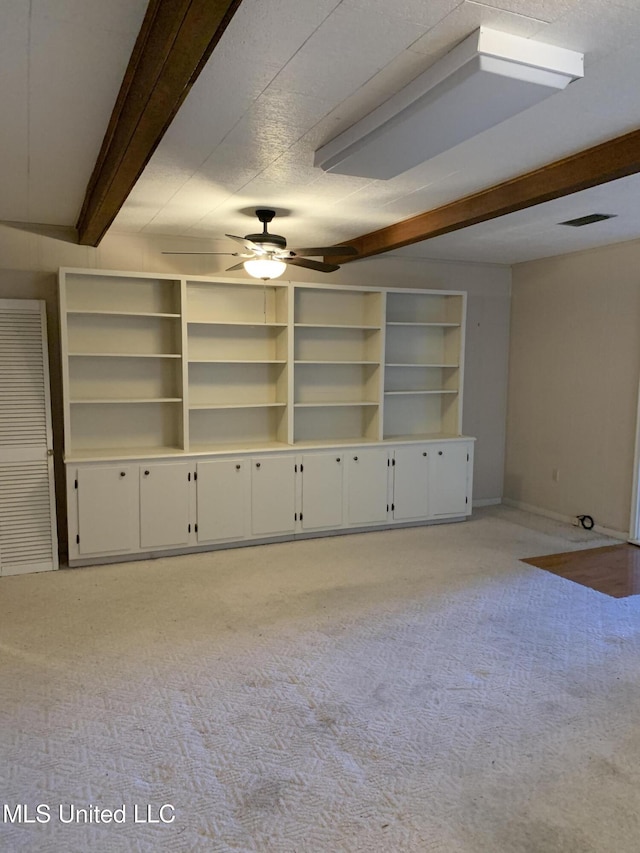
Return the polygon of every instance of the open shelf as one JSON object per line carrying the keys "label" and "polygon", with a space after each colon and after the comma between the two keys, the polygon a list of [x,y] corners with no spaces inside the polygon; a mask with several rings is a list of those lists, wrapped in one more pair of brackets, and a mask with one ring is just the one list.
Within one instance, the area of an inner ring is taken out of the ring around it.
{"label": "open shelf", "polygon": [[404,327],[459,327],[461,323],[441,322],[428,322],[402,321],[397,321],[395,322],[387,322],[387,327],[393,327],[395,326]]}
{"label": "open shelf", "polygon": [[402,442],[415,442],[441,440],[448,440],[456,438],[463,438],[458,433],[436,432],[421,433],[417,432],[412,434],[401,434],[389,436],[385,435],[382,441],[395,443]]}
{"label": "open shelf", "polygon": [[190,408],[218,407],[261,406],[272,405],[285,406],[288,397],[287,376],[287,369],[284,362],[272,363],[257,362],[249,363],[240,362],[227,363],[199,362],[190,364],[188,370],[189,398]]}
{"label": "open shelf", "polygon": [[317,323],[295,323],[295,329],[333,329],[371,331],[381,330],[381,325],[357,325],[339,324]]}
{"label": "open shelf", "polygon": [[438,393],[459,393],[460,370],[454,365],[404,365],[392,364],[385,367],[384,391],[385,396],[396,394]]}
{"label": "open shelf", "polygon": [[120,446],[116,448],[78,449],[72,449],[65,454],[65,462],[69,463],[76,462],[85,462],[116,459],[120,460],[148,458],[179,457],[184,455],[184,447],[161,446],[137,447]]}
{"label": "open shelf", "polygon": [[464,310],[464,295],[459,293],[453,294],[444,291],[440,292],[398,291],[387,290],[386,317],[387,326],[399,325],[404,326],[414,325],[419,326],[459,326],[462,322]]}
{"label": "open shelf", "polygon": [[236,407],[197,408],[190,411],[189,426],[189,434],[190,448],[201,446],[209,446],[222,447],[232,445],[252,446],[287,442],[287,426],[286,407],[263,405],[264,406]]}
{"label": "open shelf", "polygon": [[186,291],[186,318],[189,324],[194,323],[202,324],[209,322],[216,325],[257,325],[280,324],[284,325],[288,322],[287,309],[288,286],[284,283],[273,283],[243,282],[239,284],[232,282],[200,282],[187,280]]}
{"label": "open shelf", "polygon": [[440,389],[426,390],[419,389],[417,390],[384,391],[385,396],[400,395],[412,395],[412,396],[424,394],[458,394],[457,390]]}
{"label": "open shelf", "polygon": [[327,440],[342,442],[351,440],[368,441],[375,441],[379,439],[379,407],[375,405],[347,404],[337,406],[330,404],[305,407],[295,406],[294,425],[294,443]]}
{"label": "open shelf", "polygon": [[188,361],[208,360],[227,361],[270,361],[287,360],[287,328],[282,326],[241,324],[189,324],[187,341]]}
{"label": "open shelf", "polygon": [[157,452],[183,447],[182,434],[182,406],[157,400],[130,405],[130,401],[123,402],[106,400],[98,405],[75,405],[70,407],[71,440],[67,453],[75,456],[78,452],[90,452],[104,455],[115,454],[125,446],[142,454],[153,451]]}
{"label": "open shelf", "polygon": [[179,357],[99,357],[91,357],[80,356],[70,358],[68,364],[68,392],[72,402],[99,399],[110,400],[177,399],[182,397],[182,371]]}
{"label": "open shelf", "polygon": [[265,327],[270,328],[286,328],[288,323],[282,322],[277,323],[269,322],[250,322],[234,321],[212,320],[206,320],[190,319],[188,321],[188,325],[223,326],[227,326],[256,327],[261,328]]}
{"label": "open shelf", "polygon": [[380,372],[378,363],[364,363],[350,362],[336,363],[326,362],[306,363],[296,363],[294,382],[294,403],[299,404],[308,404],[321,405],[327,403],[355,404],[376,403],[380,396]]}
{"label": "open shelf", "polygon": [[397,326],[387,328],[386,341],[386,365],[412,364],[421,365],[452,364],[458,362],[460,350],[460,326],[446,327],[442,326],[420,327],[414,326],[405,328]]}
{"label": "open shelf", "polygon": [[283,407],[287,405],[285,402],[257,402],[255,403],[232,403],[210,404],[197,404],[189,406],[190,411],[226,409],[262,408],[275,407]]}
{"label": "open shelf", "polygon": [[121,353],[113,352],[71,352],[67,354],[71,358],[116,358],[139,359],[143,358],[154,359],[181,359],[180,353],[135,353],[125,352]]}
{"label": "open shelf", "polygon": [[385,439],[402,437],[444,433],[458,434],[458,394],[437,394],[406,394],[388,396],[385,402],[383,435]]}
{"label": "open shelf", "polygon": [[107,404],[136,404],[159,403],[181,403],[183,398],[93,398],[95,399],[88,398],[86,399],[71,399],[69,404],[74,405],[84,404],[82,405]]}
{"label": "open shelf", "polygon": [[347,360],[339,361],[338,360],[326,360],[296,360],[295,365],[374,365],[379,366],[380,362],[374,361],[352,360]]}
{"label": "open shelf", "polygon": [[295,328],[294,347],[294,360],[298,363],[328,362],[341,363],[379,363],[381,359],[381,334],[379,329],[348,326],[299,326]]}
{"label": "open shelf", "polygon": [[363,406],[377,406],[380,404],[375,401],[324,401],[320,402],[295,403],[295,408],[313,407],[317,408],[328,407]]}
{"label": "open shelf", "polygon": [[71,314],[79,312],[121,316],[180,316],[180,282],[176,280],[157,278],[152,275],[146,276],[136,276],[74,271],[68,271],[65,276],[65,291],[67,312]]}
{"label": "open shelf", "polygon": [[304,287],[297,286],[294,293],[294,321],[297,326],[336,328],[363,328],[370,327],[379,328],[382,324],[383,313],[382,294],[376,291],[368,291],[356,288],[352,289]]}
{"label": "open shelf", "polygon": [[285,364],[287,359],[227,359],[205,358],[201,358],[199,359],[189,359],[189,364],[261,364]]}
{"label": "open shelf", "polygon": [[300,439],[295,442],[296,446],[301,450],[306,449],[316,449],[325,447],[330,448],[334,448],[337,442],[341,445],[358,446],[366,445],[371,443],[372,439],[362,438],[361,436],[349,437],[342,436],[340,439],[328,439],[324,438],[316,439]]}
{"label": "open shelf", "polygon": [[249,443],[242,439],[217,442],[213,440],[209,440],[197,442],[192,440],[190,444],[189,453],[194,454],[232,453],[239,452],[245,453],[249,452],[258,452],[268,450],[291,450],[291,445],[285,442],[274,440],[263,440],[258,438],[250,441]]}
{"label": "open shelf", "polygon": [[152,355],[179,354],[181,350],[181,328],[176,319],[158,315],[143,314],[87,313],[76,313],[67,315],[67,338],[69,351],[75,354],[84,353],[91,354],[96,353],[118,355]]}
{"label": "open shelf", "polygon": [[441,369],[445,368],[450,369],[456,369],[460,366],[457,364],[446,364],[424,363],[391,362],[386,362],[385,366],[388,368],[434,368]]}
{"label": "open shelf", "polygon": [[121,317],[150,317],[164,319],[180,319],[181,315],[178,313],[140,312],[130,311],[119,311],[111,310],[107,311],[93,310],[68,310],[67,315],[94,316]]}

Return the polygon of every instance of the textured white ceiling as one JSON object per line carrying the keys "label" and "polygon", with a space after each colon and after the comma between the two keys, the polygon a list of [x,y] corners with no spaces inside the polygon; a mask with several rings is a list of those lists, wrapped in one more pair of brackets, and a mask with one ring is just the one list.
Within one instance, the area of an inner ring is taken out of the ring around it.
{"label": "textured white ceiling", "polygon": [[[640,126],[640,0],[430,0],[244,0],[115,223],[112,230],[167,235],[167,248],[180,247],[187,238],[206,238],[211,249],[227,249],[224,232],[245,234],[258,228],[249,211],[257,206],[271,206],[287,214],[273,230],[285,234],[291,244],[337,242],[414,215]],[[5,0],[0,6],[0,109],[13,120],[0,124],[1,176],[0,219],[74,225],[145,6],[141,0],[32,0]],[[585,78],[539,105],[388,182],[322,173],[312,165],[314,150],[388,98],[481,24],[585,52]],[[631,178],[402,250],[416,256],[508,263],[640,236],[640,220],[631,201],[639,181]],[[611,221],[572,232],[554,222],[593,211],[619,213]],[[211,272],[224,268],[222,260],[211,259]]]}
{"label": "textured white ceiling", "polygon": [[[568,196],[449,234],[407,247],[393,254],[400,256],[510,264],[582,250],[615,242],[636,239],[640,234],[640,217],[638,213],[638,200],[640,196],[640,174]],[[615,218],[581,227],[564,226],[560,223],[592,213],[611,214]]]}
{"label": "textured white ceiling", "polygon": [[0,4],[0,158],[0,220],[67,225],[75,224],[85,192],[146,7],[145,0],[3,0]]}

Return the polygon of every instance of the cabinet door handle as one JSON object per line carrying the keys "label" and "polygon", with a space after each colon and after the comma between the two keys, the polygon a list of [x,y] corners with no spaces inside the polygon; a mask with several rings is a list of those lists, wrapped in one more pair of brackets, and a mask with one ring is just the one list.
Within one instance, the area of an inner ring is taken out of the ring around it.
{"label": "cabinet door handle", "polygon": [[438,451],[438,455],[442,456],[443,455],[443,451]]}
{"label": "cabinet door handle", "polygon": [[423,452],[422,454],[424,458],[425,457],[427,456],[427,452]]}
{"label": "cabinet door handle", "polygon": [[256,468],[260,468],[261,467],[261,463],[259,462],[256,463]]}
{"label": "cabinet door handle", "polygon": [[337,463],[340,463],[341,462],[341,458],[339,457],[337,457],[336,460]]}
{"label": "cabinet door handle", "polygon": [[357,462],[358,460],[358,456],[354,456],[353,459],[353,460]]}
{"label": "cabinet door handle", "polygon": [[144,472],[145,476],[149,476],[150,472],[149,470],[145,470]]}
{"label": "cabinet door handle", "polygon": [[240,470],[241,466],[240,464],[236,464],[235,466],[236,470]]}
{"label": "cabinet door handle", "polygon": [[124,477],[126,476],[126,472],[122,471],[120,473],[120,477]]}

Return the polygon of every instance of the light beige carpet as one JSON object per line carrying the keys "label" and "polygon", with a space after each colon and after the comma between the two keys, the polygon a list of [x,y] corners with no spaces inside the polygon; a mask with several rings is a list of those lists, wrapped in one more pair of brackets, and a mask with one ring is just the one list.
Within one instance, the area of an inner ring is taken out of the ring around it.
{"label": "light beige carpet", "polygon": [[[0,778],[3,804],[49,805],[49,823],[0,823],[0,851],[95,851],[213,851],[217,853],[403,853],[638,853],[640,844],[640,597],[616,600],[519,562],[520,557],[608,543],[604,538],[502,508],[480,511],[467,523],[308,541],[0,580]],[[70,807],[126,808],[126,824],[64,824],[59,821],[58,806],[68,818]],[[176,808],[173,824],[133,823],[133,806],[153,817],[163,803]]]}

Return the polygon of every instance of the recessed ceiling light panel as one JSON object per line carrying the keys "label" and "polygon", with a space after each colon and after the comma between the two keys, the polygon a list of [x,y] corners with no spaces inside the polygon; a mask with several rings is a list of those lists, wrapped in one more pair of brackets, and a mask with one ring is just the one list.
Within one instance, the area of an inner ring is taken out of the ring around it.
{"label": "recessed ceiling light panel", "polygon": [[316,151],[314,164],[326,171],[378,179],[391,178],[443,152],[541,101],[583,75],[583,54],[481,27],[407,86],[367,116]]}

